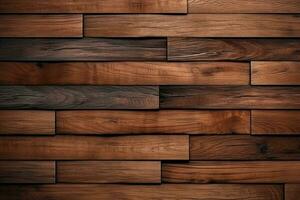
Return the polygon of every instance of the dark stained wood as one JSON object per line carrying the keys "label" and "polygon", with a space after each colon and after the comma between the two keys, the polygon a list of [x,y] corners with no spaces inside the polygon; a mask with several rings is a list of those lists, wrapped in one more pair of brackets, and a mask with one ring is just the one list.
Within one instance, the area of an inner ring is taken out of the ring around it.
{"label": "dark stained wood", "polygon": [[57,164],[57,182],[60,183],[161,183],[161,166],[160,162],[133,161],[59,161]]}
{"label": "dark stained wood", "polygon": [[209,60],[214,61],[218,60],[237,61],[249,61],[256,60],[265,61],[271,60],[275,61],[282,60],[300,60],[300,39],[275,39],[239,38],[232,39],[227,38],[223,39],[193,38],[168,38],[168,60],[173,61],[186,61]]}
{"label": "dark stained wood", "polygon": [[78,14],[71,14],[69,15],[0,15],[0,37],[83,37],[82,29],[83,31],[83,16]]}
{"label": "dark stained wood", "polygon": [[103,38],[86,38],[84,39],[0,39],[0,60],[5,61],[104,61],[123,60],[127,61],[136,60],[166,60],[166,39],[145,39],[141,38],[129,39]]}
{"label": "dark stained wood", "polygon": [[53,161],[38,161],[40,162],[32,161],[0,161],[0,182],[1,184],[22,183],[55,183],[55,162]]}
{"label": "dark stained wood", "polygon": [[300,176],[296,176],[300,173],[300,161],[253,161],[255,162],[247,161],[196,161],[198,162],[182,163],[164,163],[162,166],[162,181],[170,183],[300,183]]}
{"label": "dark stained wood", "polygon": [[174,133],[183,134],[215,134],[238,133],[250,133],[250,113],[246,111],[176,111],[168,110],[170,111],[62,111],[57,113],[57,119],[56,123],[57,129],[57,133],[72,134],[149,134],[153,133],[164,134]]}
{"label": "dark stained wood", "polygon": [[249,84],[249,63],[223,62],[188,62],[184,63],[166,62],[57,62],[53,63],[7,62],[0,62],[0,71],[2,75],[0,77],[0,84],[9,85],[30,85],[53,84],[59,85],[68,84],[87,84],[110,85],[245,85]]}
{"label": "dark stained wood", "polygon": [[63,136],[41,137],[32,137],[28,136],[24,137],[0,137],[0,160],[187,160],[189,157],[189,140],[188,136],[166,136],[162,135],[158,136],[152,136],[130,136],[108,137],[75,136]]}
{"label": "dark stained wood", "polygon": [[234,136],[190,136],[190,159],[193,160],[300,160],[300,137],[275,137],[265,136],[267,137],[259,136],[240,136],[236,135]]}
{"label": "dark stained wood", "polygon": [[0,135],[24,134],[43,135],[48,135],[55,134],[55,112],[47,111],[35,111],[33,110],[29,111],[25,111],[17,110],[7,111],[1,110],[0,113]]}
{"label": "dark stained wood", "polygon": [[11,109],[155,109],[159,107],[158,87],[152,86],[74,86],[0,86],[0,108]]}
{"label": "dark stained wood", "polygon": [[285,187],[285,200],[298,200],[299,198],[300,184],[286,184]]}
{"label": "dark stained wood", "polygon": [[191,86],[160,86],[160,108],[174,108],[215,109],[300,109],[300,87],[277,87],[271,86],[269,87],[259,86]]}

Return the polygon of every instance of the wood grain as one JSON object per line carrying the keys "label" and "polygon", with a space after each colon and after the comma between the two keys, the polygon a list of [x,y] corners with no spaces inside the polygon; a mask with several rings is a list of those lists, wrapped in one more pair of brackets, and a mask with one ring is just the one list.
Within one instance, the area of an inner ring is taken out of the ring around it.
{"label": "wood grain", "polygon": [[161,183],[161,166],[160,162],[132,161],[59,161],[57,164],[57,182],[60,183]]}
{"label": "wood grain", "polygon": [[190,159],[193,160],[300,160],[300,137],[281,137],[275,136],[271,137],[255,136],[241,136],[236,135],[234,136],[190,136]]}
{"label": "wood grain", "polygon": [[3,61],[106,61],[123,60],[127,61],[138,60],[155,60],[153,61],[162,60],[166,60],[166,40],[157,38],[157,39],[142,38],[128,39],[106,38],[63,39],[61,38],[55,39],[19,39],[0,39],[0,60]]}
{"label": "wood grain", "polygon": [[298,200],[299,198],[300,184],[286,184],[285,187],[285,200]]}
{"label": "wood grain", "polygon": [[109,137],[74,136],[63,136],[41,137],[32,137],[28,136],[24,137],[0,137],[0,160],[185,160],[189,159],[189,140],[188,136],[166,136],[162,135],[158,136],[149,136],[131,136]]}
{"label": "wood grain", "polygon": [[15,110],[9,111],[1,110],[0,113],[0,135],[6,135],[19,134],[24,135],[28,134],[39,135],[50,135],[55,134],[55,112],[47,111],[33,111],[35,110],[27,111]]}
{"label": "wood grain", "polygon": [[154,37],[300,37],[300,15],[295,15],[257,14],[256,15],[250,14],[191,14],[187,15],[85,15],[84,31],[84,35],[88,37],[145,37],[149,36]]}
{"label": "wood grain", "polygon": [[300,161],[253,161],[255,162],[247,161],[196,161],[198,162],[180,163],[164,163],[162,166],[162,181],[170,183],[300,183],[300,177],[295,174],[300,174]]}
{"label": "wood grain", "polygon": [[32,161],[0,161],[0,183],[2,184],[31,183],[55,183],[55,162],[51,161],[38,161],[40,162]]}
{"label": "wood grain", "polygon": [[57,113],[57,133],[70,134],[140,134],[170,134],[174,133],[183,134],[217,134],[240,133],[250,133],[250,113],[247,111],[182,111],[170,110],[168,111],[62,111]]}
{"label": "wood grain", "polygon": [[160,108],[173,108],[180,109],[178,108],[199,109],[300,109],[300,87],[278,87],[272,86],[268,87],[260,86],[160,86]]}
{"label": "wood grain", "polygon": [[220,61],[224,60],[229,61],[253,61],[257,60],[262,61],[272,61],[289,60],[291,61],[296,60],[300,60],[300,40],[295,38],[296,39],[287,39],[257,38],[237,38],[233,39],[229,38],[222,39],[220,38],[216,39],[200,38],[168,38],[168,60],[173,61],[201,61],[205,60],[209,61]]}
{"label": "wood grain", "polygon": [[41,85],[48,84],[62,85],[66,84],[103,85],[245,85],[249,84],[249,63],[223,62],[188,62],[184,63],[168,62],[57,62],[53,63],[41,62],[36,63],[24,62],[0,62],[0,70],[2,75],[0,77],[0,84],[5,85]]}
{"label": "wood grain", "polygon": [[255,62],[251,62],[251,84],[254,85],[300,85],[300,62],[291,62],[287,61],[277,62],[261,62],[257,61]]}
{"label": "wood grain", "polygon": [[158,87],[152,86],[74,86],[0,86],[0,108],[11,109],[155,109],[159,107]]}
{"label": "wood grain", "polygon": [[83,16],[78,14],[63,15],[61,14],[59,15],[0,15],[0,27],[1,31],[0,33],[0,37],[83,37]]}

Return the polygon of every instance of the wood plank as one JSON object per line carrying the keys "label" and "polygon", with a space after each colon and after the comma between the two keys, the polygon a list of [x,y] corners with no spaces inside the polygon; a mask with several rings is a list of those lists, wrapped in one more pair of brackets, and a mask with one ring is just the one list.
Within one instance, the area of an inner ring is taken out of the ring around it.
{"label": "wood plank", "polygon": [[102,184],[98,185],[90,184],[54,184],[52,185],[28,185],[24,186],[16,185],[7,185],[0,186],[0,198],[7,200],[32,200],[33,198],[37,199],[74,200],[91,200],[89,199],[98,200],[116,199],[129,200],[138,200],[143,199],[147,200],[160,199],[178,199],[191,200],[195,199],[200,200],[206,200],[210,199],[217,200],[247,199],[264,200],[283,200],[283,186],[279,185],[247,185],[229,184],[225,185],[219,184],[210,185],[206,184],[187,184],[189,185],[177,184],[149,185],[112,185],[114,184],[106,185]]}
{"label": "wood plank", "polygon": [[59,161],[57,164],[57,182],[60,183],[161,183],[161,166],[160,162],[132,161]]}
{"label": "wood plank", "polygon": [[0,37],[83,37],[83,16],[79,14],[74,14],[64,15],[60,14],[58,15],[0,15]]}
{"label": "wood plank", "polygon": [[159,107],[159,98],[158,94],[159,92],[158,87],[154,86],[0,86],[0,108],[11,109],[155,109]]}
{"label": "wood plank", "polygon": [[0,11],[2,13],[187,13],[187,0],[125,0],[75,0],[66,0],[62,1],[56,0],[49,0],[45,1],[35,0],[1,0]]}
{"label": "wood plank", "polygon": [[42,62],[38,63],[22,62],[0,62],[0,70],[2,75],[0,77],[0,84],[9,85],[32,85],[53,84],[58,85],[71,84],[116,85],[245,85],[249,84],[249,63],[227,62],[188,62],[184,63],[172,62],[58,62],[52,63]]}
{"label": "wood plank", "polygon": [[222,39],[220,38],[216,39],[202,38],[168,38],[168,60],[173,61],[200,61],[207,60],[214,61],[218,60],[220,61],[224,60],[229,61],[250,61],[254,60],[265,61],[271,60],[275,61],[286,60],[300,60],[300,40],[295,38],[296,39],[282,39],[242,38],[237,38],[233,39],[229,38]]}
{"label": "wood plank", "polygon": [[300,15],[258,14],[255,15],[251,14],[191,14],[187,15],[84,15],[84,35],[88,37],[145,37],[149,36],[156,37],[300,37]]}
{"label": "wood plank", "polygon": [[57,133],[70,134],[155,134],[172,134],[176,133],[181,134],[217,134],[240,133],[245,134],[250,133],[250,113],[247,111],[198,111],[171,110],[167,111],[62,111],[57,113],[57,122],[56,120]]}
{"label": "wood plank", "polygon": [[111,61],[115,60],[119,61],[123,60],[127,61],[138,60],[166,60],[166,39],[162,39],[156,38],[157,39],[142,38],[128,39],[106,38],[95,38],[73,39],[23,39],[17,38],[19,39],[0,39],[0,60],[3,61]]}
{"label": "wood plank", "polygon": [[241,161],[196,161],[198,162],[180,163],[164,163],[162,166],[162,181],[170,183],[300,183],[300,176],[296,176],[300,173],[300,161]]}
{"label": "wood plank", "polygon": [[272,86],[268,87],[262,86],[160,86],[160,108],[174,108],[179,109],[183,108],[196,109],[300,109],[300,87],[276,87]]}
{"label": "wood plank", "polygon": [[300,111],[291,110],[285,111],[277,111],[279,110],[274,111],[258,110],[253,110],[251,115],[252,121],[251,119],[252,125],[251,131],[252,129],[252,134],[259,135],[267,135],[271,134],[280,135],[293,135],[300,134]]}
{"label": "wood plank", "polygon": [[33,161],[0,161],[0,183],[2,184],[6,184],[33,183],[55,183],[55,162],[53,161],[37,161],[39,162]]}
{"label": "wood plank", "polygon": [[287,61],[277,62],[264,62],[254,61],[256,62],[251,62],[251,84],[254,85],[300,85],[300,62],[291,62]]}
{"label": "wood plank", "polygon": [[155,136],[130,136],[108,137],[75,136],[63,136],[41,137],[32,137],[28,136],[20,137],[0,137],[0,160],[185,160],[189,159],[189,140],[188,136],[169,136],[165,135]]}
{"label": "wood plank", "polygon": [[300,184],[286,184],[285,187],[285,200],[298,200],[299,198]]}
{"label": "wood plank", "polygon": [[0,113],[0,135],[24,134],[43,135],[50,135],[55,134],[55,112],[47,111],[25,111],[17,110],[11,111],[5,110],[1,110]]}
{"label": "wood plank", "polygon": [[190,159],[193,160],[300,160],[300,137],[293,137],[265,136],[267,137],[259,136],[241,136],[236,135],[234,136],[190,136]]}

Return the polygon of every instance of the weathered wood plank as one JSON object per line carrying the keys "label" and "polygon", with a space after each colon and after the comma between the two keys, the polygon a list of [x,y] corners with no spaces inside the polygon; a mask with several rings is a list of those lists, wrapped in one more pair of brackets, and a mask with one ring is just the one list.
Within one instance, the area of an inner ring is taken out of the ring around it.
{"label": "weathered wood plank", "polygon": [[285,187],[285,200],[298,200],[299,198],[300,184],[286,184]]}

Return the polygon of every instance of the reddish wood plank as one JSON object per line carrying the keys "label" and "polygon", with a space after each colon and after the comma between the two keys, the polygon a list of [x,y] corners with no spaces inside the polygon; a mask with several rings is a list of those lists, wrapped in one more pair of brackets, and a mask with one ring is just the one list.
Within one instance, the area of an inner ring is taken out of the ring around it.
{"label": "reddish wood plank", "polygon": [[285,187],[285,200],[298,200],[299,198],[300,184],[286,184]]}

